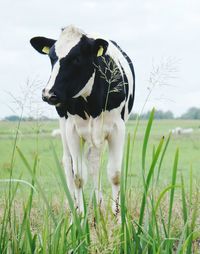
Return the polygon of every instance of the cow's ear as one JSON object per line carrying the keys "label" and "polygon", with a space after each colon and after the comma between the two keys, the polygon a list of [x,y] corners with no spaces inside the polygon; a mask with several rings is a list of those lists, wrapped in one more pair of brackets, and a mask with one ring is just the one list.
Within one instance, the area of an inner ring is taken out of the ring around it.
{"label": "cow's ear", "polygon": [[49,54],[49,51],[51,47],[55,44],[56,40],[51,39],[43,37],[35,37],[31,39],[30,42],[34,49],[36,49],[39,53],[44,54]]}
{"label": "cow's ear", "polygon": [[94,43],[94,52],[97,57],[102,56],[106,53],[108,46],[108,42],[106,40],[100,39],[96,39]]}

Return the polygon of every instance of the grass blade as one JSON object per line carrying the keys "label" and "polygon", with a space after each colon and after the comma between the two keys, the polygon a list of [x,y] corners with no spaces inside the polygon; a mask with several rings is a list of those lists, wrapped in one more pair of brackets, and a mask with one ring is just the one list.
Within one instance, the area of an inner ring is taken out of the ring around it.
{"label": "grass blade", "polygon": [[[175,188],[172,188],[170,194],[170,200],[168,216],[168,236],[169,238],[170,230],[172,214],[172,211],[174,199]],[[176,185],[177,170],[178,166],[179,150],[180,149],[177,149],[175,155],[173,169],[172,176],[172,180],[171,185],[174,186]]]}
{"label": "grass blade", "polygon": [[47,199],[39,182],[35,176],[31,168],[31,167],[28,162],[24,155],[19,148],[20,147],[17,147],[18,155],[19,153],[21,160],[22,158],[22,161],[28,170],[28,171],[34,180],[37,185],[37,187],[43,199],[43,200],[45,203],[50,214],[55,225],[57,225],[57,223],[56,219],[54,215]]}
{"label": "grass blade", "polygon": [[[146,203],[147,195],[150,183],[153,173],[154,172],[156,163],[158,159],[159,155],[161,151],[164,140],[164,138],[163,136],[159,144],[157,149],[156,150],[155,155],[154,157],[148,173],[147,178],[145,182],[144,188],[144,192],[143,196],[140,210],[139,225],[142,226],[143,222],[144,215]],[[138,234],[141,233],[141,227],[139,227],[138,232]]]}
{"label": "grass blade", "polygon": [[145,162],[146,156],[147,146],[148,142],[151,129],[154,117],[155,110],[153,107],[153,111],[152,109],[148,122],[146,129],[143,143],[142,152],[142,169],[144,173],[145,171]]}
{"label": "grass blade", "polygon": [[157,184],[160,176],[160,174],[161,168],[163,160],[165,156],[169,143],[169,142],[171,138],[171,132],[168,137],[162,153],[161,156],[160,162],[158,168],[157,178],[156,182]]}

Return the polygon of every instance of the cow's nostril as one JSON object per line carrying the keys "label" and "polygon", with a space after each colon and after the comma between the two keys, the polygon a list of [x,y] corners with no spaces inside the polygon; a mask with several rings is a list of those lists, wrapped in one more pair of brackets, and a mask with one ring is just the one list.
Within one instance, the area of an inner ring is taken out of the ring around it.
{"label": "cow's nostril", "polygon": [[59,103],[58,97],[54,94],[53,94],[49,97],[48,102],[50,104],[55,105]]}
{"label": "cow's nostril", "polygon": [[50,91],[46,92],[48,91],[44,89],[42,91],[42,100],[46,102],[51,105],[55,105],[59,104],[59,100],[57,96],[54,92],[48,92]]}
{"label": "cow's nostril", "polygon": [[52,102],[57,100],[57,96],[56,95],[52,95],[49,99],[51,102],[52,100]]}
{"label": "cow's nostril", "polygon": [[48,93],[47,94],[45,89],[43,89],[42,92],[42,100],[46,102],[47,102],[48,98],[48,95],[47,97]]}
{"label": "cow's nostril", "polygon": [[42,100],[46,102],[48,101],[47,97],[43,94],[42,95]]}

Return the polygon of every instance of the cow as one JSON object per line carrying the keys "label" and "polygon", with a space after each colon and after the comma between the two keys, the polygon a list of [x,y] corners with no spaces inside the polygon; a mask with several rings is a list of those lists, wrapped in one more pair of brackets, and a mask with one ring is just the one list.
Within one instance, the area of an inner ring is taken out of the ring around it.
{"label": "cow", "polygon": [[[108,176],[112,189],[112,210],[114,214],[119,213],[119,207],[120,179],[123,155],[123,151],[125,135],[125,124],[131,112],[133,106],[135,90],[135,77],[133,64],[125,52],[119,47],[117,43],[102,36],[88,34],[73,25],[70,25],[62,29],[60,36],[57,40],[44,37],[35,37],[30,40],[31,45],[40,53],[48,56],[51,62],[52,69],[50,78],[46,86],[42,92],[42,99],[50,105],[54,105],[59,117],[60,126],[63,151],[63,158],[62,160],[66,176],[67,184],[79,212],[83,213],[84,209],[83,204],[83,195],[82,190],[87,178],[86,160],[82,158],[87,158],[90,174],[93,178],[94,190],[97,202],[101,204],[103,200],[100,178],[100,164],[102,152],[105,141],[107,141],[109,153],[107,171]],[[86,157],[82,147],[87,143],[88,152]]]}

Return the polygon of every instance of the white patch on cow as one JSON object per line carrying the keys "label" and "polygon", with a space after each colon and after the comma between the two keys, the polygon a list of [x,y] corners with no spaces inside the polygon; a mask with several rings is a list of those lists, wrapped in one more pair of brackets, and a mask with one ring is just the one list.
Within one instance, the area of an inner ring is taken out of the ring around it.
{"label": "white patch on cow", "polygon": [[87,172],[85,163],[84,159],[82,155],[83,151],[81,144],[80,136],[79,136],[77,132],[73,121],[69,117],[66,121],[65,127],[65,131],[66,139],[69,150],[69,154],[71,158],[71,163],[73,170],[73,176],[74,188],[75,200],[79,210],[79,212],[83,212],[84,210],[82,190],[83,185],[87,180]]}
{"label": "white patch on cow", "polygon": [[69,150],[69,146],[70,144],[68,140],[67,139],[66,130],[67,120],[64,118],[66,117],[63,117],[59,119],[59,123],[60,127],[62,144],[63,148],[63,154],[62,161],[64,168],[67,182],[68,186],[70,192],[72,197],[74,197],[74,183],[73,172],[71,155]]}
{"label": "white patch on cow", "polygon": [[55,64],[53,69],[49,80],[46,87],[45,88],[44,96],[47,98],[48,98],[52,95],[49,92],[54,85],[55,81],[59,71],[60,65],[59,61],[57,61],[56,64]]}
{"label": "white patch on cow", "polygon": [[68,26],[67,26],[62,32],[59,38],[55,44],[55,50],[58,57],[60,59],[66,56],[73,47],[78,44],[80,40],[84,33],[81,29],[77,28],[72,25]]}
{"label": "white patch on cow", "polygon": [[76,97],[82,96],[85,100],[86,98],[86,97],[90,95],[92,90],[93,84],[94,84],[95,72],[93,74],[85,86],[74,96],[72,97],[74,98],[78,98]]}
{"label": "white patch on cow", "polygon": [[69,120],[73,122],[75,126],[77,132],[79,136],[83,138],[88,144],[89,146],[93,146],[97,148],[100,148],[108,136],[112,133],[113,127],[118,121],[121,121],[121,117],[120,113],[122,109],[123,105],[123,101],[118,108],[113,109],[110,111],[106,111],[104,112],[99,116],[95,118],[90,117],[86,120],[77,115],[72,115],[68,114],[69,116]]}
{"label": "white patch on cow", "polygon": [[[105,111],[99,116],[95,118],[89,117],[86,121],[77,115],[72,115],[68,114],[69,116],[67,120],[68,124],[68,128],[66,129],[68,145],[70,152],[72,156],[73,165],[74,172],[84,176],[85,170],[82,160],[83,157],[80,154],[80,137],[84,140],[89,148],[88,158],[90,173],[93,178],[94,187],[97,200],[101,203],[102,202],[101,185],[99,182],[99,178],[100,162],[101,156],[104,146],[106,139],[108,142],[109,149],[108,170],[108,176],[112,186],[112,192],[113,196],[112,209],[115,214],[117,210],[116,206],[119,202],[120,177],[121,165],[123,153],[123,149],[125,132],[125,124],[121,117],[120,113],[123,106],[123,102],[119,107],[110,111]],[[83,212],[83,205],[81,195],[82,191],[79,189],[75,190],[79,209]],[[79,165],[77,168],[77,164]]]}
{"label": "white patch on cow", "polygon": [[[58,61],[62,58],[65,57],[74,46],[78,44],[81,38],[84,33],[83,31],[77,28],[72,25],[70,25],[63,30],[59,38],[55,44],[55,51],[58,58],[59,59],[54,66],[49,80],[45,89],[44,96],[47,98],[49,98],[51,94],[49,94],[50,89],[54,86],[56,78],[59,72],[60,66],[60,62]],[[88,88],[88,92],[90,91],[89,86]],[[88,86],[91,84],[89,82]]]}

